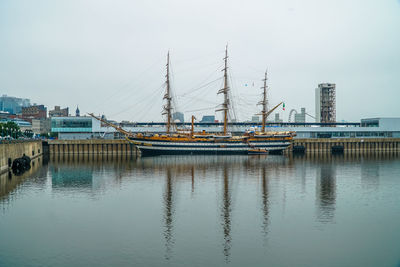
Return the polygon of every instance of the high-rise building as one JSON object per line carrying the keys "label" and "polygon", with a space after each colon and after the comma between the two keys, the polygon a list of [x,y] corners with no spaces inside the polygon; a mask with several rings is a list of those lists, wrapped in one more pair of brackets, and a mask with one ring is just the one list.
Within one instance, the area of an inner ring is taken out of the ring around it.
{"label": "high-rise building", "polygon": [[60,106],[56,106],[55,105],[54,110],[50,110],[49,113],[49,117],[68,117],[69,113],[69,109],[68,107],[61,109]]}
{"label": "high-rise building", "polygon": [[305,123],[306,121],[306,113],[305,108],[301,108],[301,112],[299,113],[294,114],[294,122],[301,123]]}
{"label": "high-rise building", "polygon": [[77,105],[76,113],[76,117],[79,117],[80,115],[80,111],[78,106]]}
{"label": "high-rise building", "polygon": [[279,123],[284,121],[281,119],[280,118],[280,114],[279,113],[275,113],[275,117],[274,122],[275,122]]}
{"label": "high-rise building", "polygon": [[23,107],[27,107],[30,106],[30,100],[21,98],[13,97],[5,95],[4,95],[0,97],[0,111],[9,112],[7,113],[13,114],[17,114],[21,113]]}
{"label": "high-rise building", "polygon": [[315,89],[315,99],[316,107],[315,105],[316,115],[316,122],[327,123],[336,122],[336,88],[335,84],[329,83],[323,83],[318,85],[318,88]]}

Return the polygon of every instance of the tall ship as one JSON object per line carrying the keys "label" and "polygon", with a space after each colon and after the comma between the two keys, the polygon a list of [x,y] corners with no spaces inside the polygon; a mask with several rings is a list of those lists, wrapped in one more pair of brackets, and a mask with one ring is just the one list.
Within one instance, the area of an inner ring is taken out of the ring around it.
{"label": "tall ship", "polygon": [[261,131],[247,131],[239,135],[232,135],[228,130],[228,113],[230,106],[229,96],[228,98],[230,88],[228,82],[228,52],[226,47],[224,61],[224,84],[217,94],[223,94],[224,100],[221,108],[216,111],[223,111],[223,132],[218,133],[198,132],[194,132],[194,117],[192,116],[191,130],[180,130],[173,127],[172,112],[172,99],[170,81],[170,65],[169,52],[167,56],[166,73],[166,90],[163,98],[166,102],[163,113],[166,117],[166,130],[165,134],[151,133],[138,133],[134,134],[93,114],[88,114],[93,117],[114,128],[125,136],[128,141],[136,146],[140,151],[142,156],[153,155],[206,154],[266,154],[270,152],[278,153],[284,151],[291,143],[295,134],[294,132],[271,132],[265,131],[266,121],[267,117],[278,107],[284,102],[280,103],[268,111],[267,108],[267,71],[263,80],[263,98],[258,104],[262,106],[262,111],[257,115],[262,115],[262,124]]}

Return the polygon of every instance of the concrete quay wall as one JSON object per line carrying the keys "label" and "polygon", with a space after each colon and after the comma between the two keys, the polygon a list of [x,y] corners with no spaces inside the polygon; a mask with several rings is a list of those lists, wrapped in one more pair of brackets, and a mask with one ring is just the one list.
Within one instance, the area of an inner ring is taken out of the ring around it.
{"label": "concrete quay wall", "polygon": [[138,152],[135,146],[131,144],[127,141],[123,139],[119,140],[95,139],[91,139],[87,140],[52,140],[48,142],[49,150],[49,154],[97,154],[120,155],[128,155],[137,154]]}
{"label": "concrete quay wall", "polygon": [[0,143],[0,173],[8,171],[12,163],[16,158],[20,158],[24,155],[28,156],[31,158],[35,158],[43,154],[42,141],[11,141],[7,142]]}
{"label": "concrete quay wall", "polygon": [[[304,139],[294,139],[292,144],[286,152],[302,150],[306,153],[312,153],[316,152],[321,153],[329,153],[337,151],[341,151],[345,153],[354,152],[364,153],[365,152],[400,152],[400,138],[315,138],[306,138]],[[88,140],[53,140],[48,142],[50,154],[96,154],[119,155],[135,155],[139,153],[135,146],[123,139],[119,140],[95,139]]]}
{"label": "concrete quay wall", "polygon": [[304,149],[304,153],[323,152],[328,153],[337,150],[343,150],[344,153],[359,152],[357,153],[369,152],[400,152],[400,138],[363,138],[365,139],[357,138],[310,138],[308,139],[295,139],[291,146],[290,150],[299,150]]}

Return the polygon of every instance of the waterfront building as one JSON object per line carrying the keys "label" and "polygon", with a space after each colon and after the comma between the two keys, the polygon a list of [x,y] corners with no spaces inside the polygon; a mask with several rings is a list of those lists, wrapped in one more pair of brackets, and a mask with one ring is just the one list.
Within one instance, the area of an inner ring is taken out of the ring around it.
{"label": "waterfront building", "polygon": [[17,114],[21,113],[22,108],[30,106],[30,100],[21,98],[13,97],[5,95],[0,96],[0,111],[9,112],[7,113],[13,114]]}
{"label": "waterfront building", "polygon": [[329,123],[336,122],[336,85],[332,83],[323,83],[318,85],[318,88],[315,89],[315,109],[316,115],[315,113],[316,122]]}
{"label": "waterfront building", "polygon": [[400,118],[369,118],[367,119],[361,119],[361,127],[371,129],[370,126],[373,129],[377,127],[381,129],[384,129],[390,131],[393,129],[400,129]]}
{"label": "waterfront building", "polygon": [[32,124],[30,122],[17,118],[11,120],[16,123],[20,128],[21,132],[30,131],[32,130]]}
{"label": "waterfront building", "polygon": [[49,113],[49,117],[68,117],[69,115],[69,109],[68,107],[61,109],[60,106],[56,106],[55,105],[54,110],[50,110]]}
{"label": "waterfront building", "polygon": [[47,108],[43,105],[32,105],[34,106],[24,107],[22,109],[22,113],[21,117],[22,119],[27,121],[32,122],[32,119],[46,119],[47,117]]}
{"label": "waterfront building", "polygon": [[[400,138],[400,118],[369,118],[357,123],[336,123],[332,124],[310,123],[305,123],[271,122],[266,125],[266,131],[296,131],[295,139],[298,138],[382,138],[389,137]],[[123,138],[114,128],[108,127],[92,117],[55,117],[51,118],[51,131],[59,133],[59,139],[83,139],[102,138],[106,139]],[[125,130],[134,133],[147,133],[145,132],[165,133],[165,122],[150,122],[148,123],[141,123],[119,124]],[[216,132],[220,132],[223,126],[221,123],[211,122],[201,123],[195,123],[194,128],[195,132],[200,132],[204,130],[211,133]],[[231,123],[234,135],[242,133],[252,127],[261,129],[261,123],[249,122],[239,122],[237,123]],[[183,126],[190,130],[190,123],[187,122]]]}
{"label": "waterfront building", "polygon": [[58,133],[58,138],[66,140],[83,139],[91,139],[96,138],[109,139],[113,139],[115,130],[113,128],[102,126],[100,122],[92,117],[83,116],[73,117],[51,117],[51,132]]}
{"label": "waterfront building", "polygon": [[[389,137],[400,138],[400,118],[367,118],[361,120],[360,124],[348,123],[337,123],[330,125],[326,125],[318,123],[299,123],[291,125],[282,125],[280,130],[296,131],[296,138],[382,138]],[[271,126],[269,130],[274,129]]]}
{"label": "waterfront building", "polygon": [[260,120],[259,116],[253,116],[252,115],[251,122],[259,122]]}
{"label": "waterfront building", "polygon": [[181,112],[176,112],[172,114],[172,120],[175,122],[179,121],[179,122],[183,123],[184,121],[184,114]]}
{"label": "waterfront building", "polygon": [[203,123],[214,123],[215,121],[215,115],[204,115],[201,120],[200,122]]}
{"label": "waterfront building", "polygon": [[49,133],[50,131],[50,119],[48,118],[44,119],[32,119],[32,130],[34,134],[38,134]]}

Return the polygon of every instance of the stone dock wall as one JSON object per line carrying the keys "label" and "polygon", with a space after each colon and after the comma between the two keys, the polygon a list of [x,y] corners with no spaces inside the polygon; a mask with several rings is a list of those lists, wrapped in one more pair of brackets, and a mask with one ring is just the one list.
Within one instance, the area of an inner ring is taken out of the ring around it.
{"label": "stone dock wall", "polygon": [[[345,153],[356,152],[362,153],[367,152],[400,152],[400,138],[334,138],[309,138],[307,139],[294,139],[292,145],[288,148],[287,152],[292,152],[312,153],[316,152],[321,153],[330,153],[341,152]],[[136,155],[139,153],[135,146],[123,139],[119,140],[91,139],[93,140],[53,140],[48,143],[50,154],[93,154],[122,155]]]}
{"label": "stone dock wall", "polygon": [[309,139],[295,139],[289,150],[294,151],[302,151],[302,149],[305,153],[322,152],[329,152],[327,153],[338,151],[338,152],[343,151],[344,153],[359,152],[363,153],[378,152],[400,152],[400,138],[363,138],[365,139],[357,138],[311,138]]}
{"label": "stone dock wall", "polygon": [[24,155],[28,156],[32,159],[37,157],[43,154],[43,150],[42,141],[21,141],[15,140],[17,141],[3,141],[0,145],[0,173],[8,171],[12,163],[16,158],[20,158]]}
{"label": "stone dock wall", "polygon": [[91,139],[89,140],[53,140],[48,142],[49,150],[49,154],[97,154],[120,155],[133,155],[139,153],[135,146],[131,144],[126,140],[123,139],[119,140],[95,139]]}

